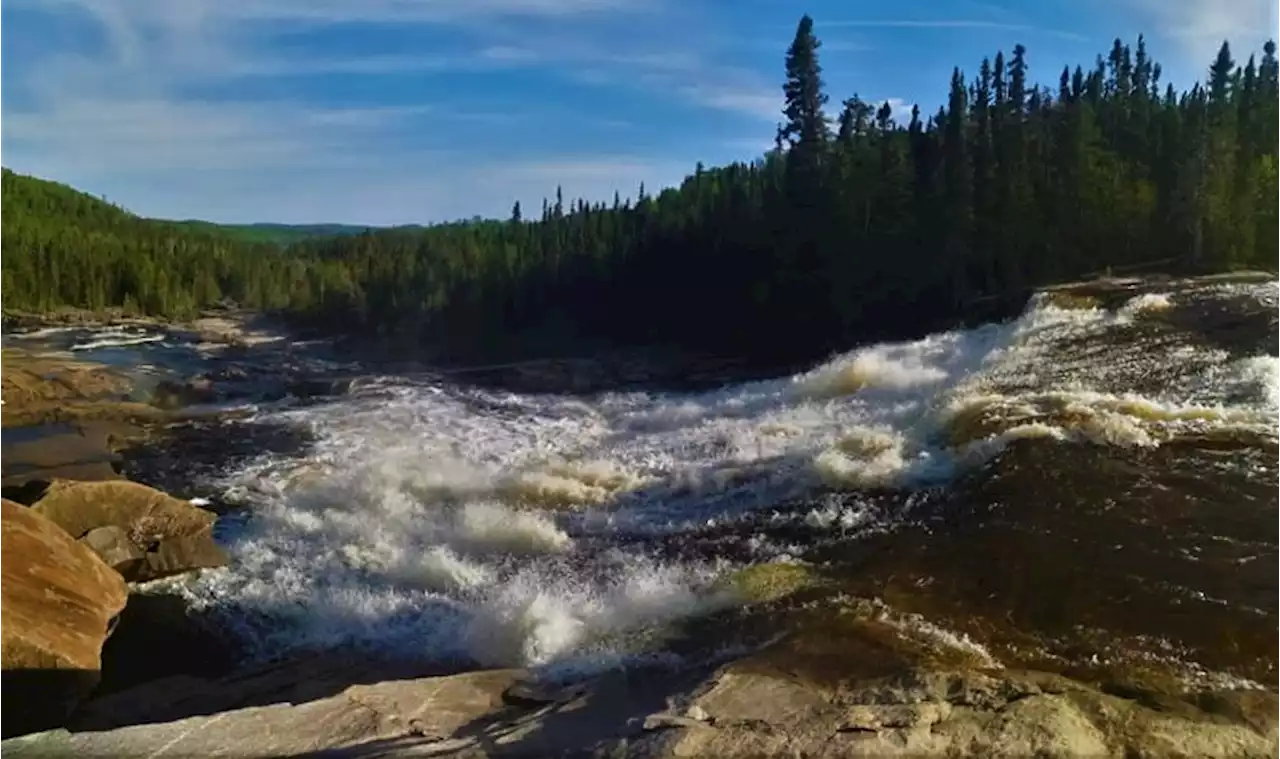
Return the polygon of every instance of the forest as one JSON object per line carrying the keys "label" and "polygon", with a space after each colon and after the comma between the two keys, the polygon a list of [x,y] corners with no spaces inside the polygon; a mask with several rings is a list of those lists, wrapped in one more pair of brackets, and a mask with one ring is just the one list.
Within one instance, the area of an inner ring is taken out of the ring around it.
{"label": "forest", "polygon": [[1029,53],[1021,44],[983,60],[969,73],[954,68],[943,107],[898,124],[889,105],[866,102],[851,92],[835,106],[825,91],[813,21],[805,15],[786,54],[775,148],[756,161],[713,168],[698,165],[680,186],[605,203],[552,197],[530,215],[516,203],[507,219],[436,224],[294,240],[286,246],[210,226],[145,219],[62,185],[3,171],[3,301],[5,309],[107,308],[178,317],[226,299],[322,329],[406,338],[458,355],[499,355],[536,333],[567,345],[586,340],[798,357],[846,347],[860,340],[905,337],[956,322],[993,305],[1016,309],[1034,286],[1111,270],[1189,272],[1276,267],[1278,72],[1275,42],[1241,64],[1224,41],[1203,82],[1181,91],[1165,83],[1141,36],[1131,46],[1118,39],[1088,67],[1064,68],[1051,87],[1029,81]]}

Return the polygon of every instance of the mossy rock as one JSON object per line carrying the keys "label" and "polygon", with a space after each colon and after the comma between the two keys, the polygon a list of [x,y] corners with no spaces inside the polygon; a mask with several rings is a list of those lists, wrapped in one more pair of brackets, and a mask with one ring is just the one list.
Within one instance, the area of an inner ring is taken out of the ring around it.
{"label": "mossy rock", "polygon": [[1089,310],[1103,308],[1102,300],[1094,295],[1082,294],[1065,290],[1047,291],[1044,296],[1047,304],[1060,309],[1069,310]]}
{"label": "mossy rock", "polygon": [[766,603],[786,597],[816,584],[817,579],[812,569],[805,565],[790,563],[770,563],[756,565],[739,570],[723,577],[716,584],[717,589],[734,593],[748,603]]}

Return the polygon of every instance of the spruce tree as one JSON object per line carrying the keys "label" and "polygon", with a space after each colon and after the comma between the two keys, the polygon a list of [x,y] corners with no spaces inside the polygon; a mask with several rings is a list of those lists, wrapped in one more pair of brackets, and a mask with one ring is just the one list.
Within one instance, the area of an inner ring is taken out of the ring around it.
{"label": "spruce tree", "polygon": [[818,53],[821,44],[813,32],[813,20],[805,14],[798,24],[794,39],[786,54],[786,81],[783,87],[785,102],[783,112],[787,120],[781,131],[782,137],[797,154],[807,160],[815,158],[820,154],[828,135],[828,124],[823,108],[828,99],[823,89]]}

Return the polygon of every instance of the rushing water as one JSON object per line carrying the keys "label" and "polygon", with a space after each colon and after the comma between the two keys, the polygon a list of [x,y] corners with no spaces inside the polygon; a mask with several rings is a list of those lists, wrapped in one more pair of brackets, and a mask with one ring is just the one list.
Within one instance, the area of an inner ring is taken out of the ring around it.
{"label": "rushing water", "polygon": [[672,626],[743,603],[720,579],[747,564],[809,562],[859,593],[984,639],[992,645],[1031,638],[1041,657],[1095,661],[1119,644],[1252,678],[1274,673],[1276,610],[1277,284],[1203,283],[1137,288],[1096,307],[1056,307],[1052,296],[1037,296],[1021,317],[1008,323],[859,348],[801,374],[690,394],[631,392],[589,396],[523,395],[406,376],[371,377],[349,396],[319,405],[260,412],[249,424],[299,426],[316,441],[301,453],[262,455],[201,483],[209,495],[247,507],[222,529],[233,558],[231,567],[164,584],[231,624],[257,657],[346,644],[483,666],[526,665],[573,671],[663,655]]}

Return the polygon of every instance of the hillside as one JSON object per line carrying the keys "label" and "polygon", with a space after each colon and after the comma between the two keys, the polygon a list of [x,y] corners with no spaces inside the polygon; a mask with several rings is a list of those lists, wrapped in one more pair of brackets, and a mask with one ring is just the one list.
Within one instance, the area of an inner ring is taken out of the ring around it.
{"label": "hillside", "polygon": [[[192,219],[173,222],[193,230],[226,235],[249,243],[263,243],[287,246],[306,240],[329,237],[357,235],[367,232],[386,228],[373,228],[359,225],[339,224],[301,224],[297,225],[273,223],[224,224]],[[398,229],[413,228],[421,228],[414,225],[407,225]]]}
{"label": "hillside", "polygon": [[27,176],[3,168],[0,184],[0,218],[4,219],[0,247],[4,262],[2,273],[3,301],[6,310],[47,311],[66,306],[97,310],[109,307],[160,315],[182,315],[228,296],[252,306],[285,305],[285,299],[271,297],[259,283],[281,279],[279,272],[290,266],[276,255],[276,246],[247,243],[216,227],[198,228],[140,217],[110,203],[60,183]]}

